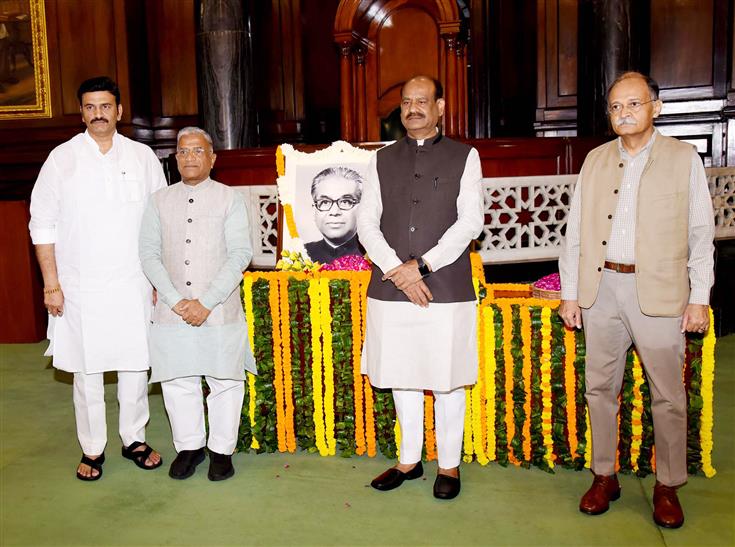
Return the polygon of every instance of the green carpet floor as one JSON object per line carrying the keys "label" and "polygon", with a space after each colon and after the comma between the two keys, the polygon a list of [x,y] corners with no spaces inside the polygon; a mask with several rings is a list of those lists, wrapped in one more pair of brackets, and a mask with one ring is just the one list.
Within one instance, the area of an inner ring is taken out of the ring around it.
{"label": "green carpet floor", "polygon": [[714,478],[692,477],[680,494],[687,518],[683,529],[661,530],[651,521],[653,477],[621,476],[623,495],[606,514],[592,518],[578,512],[578,499],[592,481],[590,473],[559,470],[554,474],[497,465],[466,464],[462,469],[463,489],[460,498],[448,503],[433,499],[431,492],[436,463],[427,464],[426,479],[413,481],[390,493],[377,492],[368,486],[369,480],[392,463],[382,457],[324,458],[311,454],[235,455],[236,477],[218,484],[206,479],[206,463],[187,481],[173,481],[167,475],[167,466],[175,455],[159,389],[153,388],[148,440],[164,456],[165,466],[150,472],[140,470],[120,456],[114,379],[107,385],[109,441],[103,479],[86,484],[73,477],[80,453],[75,437],[70,376],[51,369],[49,359],[41,357],[45,344],[0,346],[0,545],[453,545],[693,545],[735,545],[735,334],[718,341],[715,386]]}

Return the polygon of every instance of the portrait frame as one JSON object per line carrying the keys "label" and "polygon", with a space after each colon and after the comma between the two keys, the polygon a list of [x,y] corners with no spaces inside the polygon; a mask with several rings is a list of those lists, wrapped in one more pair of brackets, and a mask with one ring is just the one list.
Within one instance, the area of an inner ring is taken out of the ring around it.
{"label": "portrait frame", "polygon": [[[27,87],[32,85],[34,100],[30,103],[13,96],[12,92],[0,92],[0,120],[5,120],[35,118],[48,118],[52,116],[51,108],[48,55],[48,42],[45,12],[45,0],[27,0],[29,7],[31,46],[30,56],[32,60],[33,67],[26,67],[27,74],[22,77],[16,85]],[[17,62],[18,55],[27,59],[28,54],[13,51],[13,63]],[[0,24],[26,22],[21,19],[3,21],[0,17]]]}
{"label": "portrait frame", "polygon": [[278,228],[279,250],[300,253],[304,258],[309,257],[305,245],[315,234],[316,227],[310,203],[308,209],[305,204],[306,196],[310,194],[311,183],[314,175],[327,168],[346,167],[358,172],[364,180],[367,175],[367,167],[375,151],[356,147],[344,141],[336,141],[326,148],[312,152],[304,152],[297,150],[290,144],[283,144],[277,148],[277,157],[278,177],[277,181],[278,197],[282,213]]}

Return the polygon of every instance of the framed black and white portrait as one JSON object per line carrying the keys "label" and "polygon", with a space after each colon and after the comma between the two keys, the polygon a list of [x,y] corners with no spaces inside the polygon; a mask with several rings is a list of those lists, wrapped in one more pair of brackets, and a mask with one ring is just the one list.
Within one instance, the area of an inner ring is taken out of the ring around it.
{"label": "framed black and white portrait", "polygon": [[357,235],[357,220],[368,164],[374,152],[354,147],[342,140],[325,149],[310,153],[301,152],[286,144],[280,147],[284,162],[283,174],[278,179],[278,192],[283,211],[284,228],[280,231],[282,250],[298,252],[311,261],[326,265],[343,256],[364,254]]}

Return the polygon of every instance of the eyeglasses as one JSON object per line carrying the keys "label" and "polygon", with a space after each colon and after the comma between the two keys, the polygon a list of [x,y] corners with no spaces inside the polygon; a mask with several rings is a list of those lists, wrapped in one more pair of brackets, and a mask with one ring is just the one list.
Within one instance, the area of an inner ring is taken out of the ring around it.
{"label": "eyeglasses", "polygon": [[652,100],[645,101],[633,100],[624,105],[621,103],[617,102],[610,104],[607,108],[607,112],[611,115],[617,115],[623,112],[625,108],[632,112],[638,112],[644,104],[654,102],[658,99],[650,99]]}
{"label": "eyeglasses", "polygon": [[336,200],[333,200],[329,198],[321,198],[314,201],[314,205],[318,211],[323,212],[330,211],[335,203],[337,204],[339,210],[347,211],[353,209],[360,201],[353,198],[342,197]]}
{"label": "eyeglasses", "polygon": [[196,147],[191,149],[187,148],[178,149],[176,152],[176,156],[180,158],[184,158],[190,155],[193,155],[198,158],[203,156],[206,151],[203,147]]}

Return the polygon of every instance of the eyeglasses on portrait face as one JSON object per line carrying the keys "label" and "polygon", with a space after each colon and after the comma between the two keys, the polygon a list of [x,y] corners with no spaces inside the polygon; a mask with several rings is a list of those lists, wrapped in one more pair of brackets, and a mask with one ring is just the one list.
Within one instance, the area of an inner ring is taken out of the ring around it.
{"label": "eyeglasses on portrait face", "polygon": [[360,201],[350,197],[343,197],[336,200],[324,197],[314,200],[314,205],[319,212],[326,212],[331,210],[333,205],[336,203],[339,210],[345,211],[353,209]]}
{"label": "eyeglasses on portrait face", "polygon": [[625,109],[631,112],[638,112],[644,104],[654,102],[658,99],[652,99],[647,101],[632,100],[625,104],[619,102],[615,102],[607,106],[607,112],[612,116],[620,115]]}
{"label": "eyeglasses on portrait face", "polygon": [[183,148],[177,149],[176,154],[177,157],[182,158],[192,155],[198,158],[202,158],[206,151],[206,149],[202,147],[197,147],[193,148]]}

